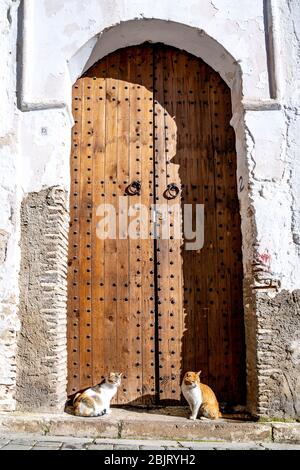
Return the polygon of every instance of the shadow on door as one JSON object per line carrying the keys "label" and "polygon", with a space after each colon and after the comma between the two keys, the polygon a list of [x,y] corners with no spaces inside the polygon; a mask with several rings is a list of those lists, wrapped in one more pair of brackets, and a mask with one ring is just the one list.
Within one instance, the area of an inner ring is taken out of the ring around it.
{"label": "shadow on door", "polygon": [[[144,45],[153,49],[153,83],[154,97],[166,111],[164,126],[156,130],[164,140],[166,153],[166,167],[162,169],[167,183],[174,182],[180,187],[181,209],[183,215],[186,203],[193,205],[193,214],[195,218],[195,204],[204,204],[204,246],[197,250],[186,250],[183,241],[174,241],[181,262],[174,267],[177,271],[179,283],[175,290],[177,315],[181,316],[176,325],[176,329],[167,336],[164,354],[167,363],[175,349],[179,360],[174,360],[177,370],[171,369],[165,373],[165,381],[169,384],[170,396],[159,401],[159,405],[178,404],[183,403],[180,397],[180,386],[183,375],[187,370],[200,371],[202,381],[212,387],[220,402],[231,404],[245,404],[245,347],[243,317],[241,229],[236,179],[236,157],[234,132],[229,123],[231,116],[231,103],[230,90],[217,73],[201,60],[185,52],[163,45]],[[112,69],[103,77],[127,81],[127,68]],[[162,344],[156,341],[157,395],[161,387],[159,366],[161,358],[159,352]],[[128,405],[136,405],[147,402],[146,392],[142,399],[132,400]],[[168,316],[173,307],[168,306],[160,311]],[[178,343],[178,349],[170,342],[176,334]],[[162,262],[170,263],[172,258],[169,254]],[[159,310],[157,306],[156,319],[159,325]],[[93,76],[92,67],[85,76]],[[164,335],[157,329],[158,340]],[[162,79],[157,79],[158,68]],[[173,286],[169,279],[168,288]],[[173,388],[175,397],[171,396]],[[192,225],[195,230],[195,219]],[[137,79],[137,84],[143,83]]]}

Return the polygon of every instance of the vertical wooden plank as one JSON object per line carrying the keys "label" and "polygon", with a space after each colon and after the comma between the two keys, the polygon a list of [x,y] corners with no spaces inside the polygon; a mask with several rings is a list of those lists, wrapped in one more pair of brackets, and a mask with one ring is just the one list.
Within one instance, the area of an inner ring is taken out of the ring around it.
{"label": "vertical wooden plank", "polygon": [[[142,314],[141,309],[142,307],[141,290],[140,286],[142,282],[142,260],[141,256],[142,252],[140,236],[140,231],[137,229],[134,236],[130,235],[128,243],[129,247],[130,294],[131,323],[130,366],[129,374],[130,380],[130,392],[135,403],[140,403],[139,399],[141,395],[142,387]],[[130,91],[130,160],[129,179],[130,183],[137,181],[141,181],[141,141],[142,107],[141,78],[142,73],[141,48],[133,48],[131,53],[132,57],[130,64],[130,78],[131,82]],[[137,194],[129,197],[129,204],[133,211],[134,216],[130,217],[130,224],[132,224],[134,219],[140,220],[139,212],[135,212],[135,207],[141,203],[141,194]]]}
{"label": "vertical wooden plank", "polygon": [[75,393],[80,387],[80,374],[79,370],[80,366],[79,350],[80,346],[79,329],[79,297],[78,293],[79,285],[79,204],[80,199],[79,190],[80,164],[81,148],[79,144],[81,138],[82,116],[82,111],[81,107],[82,101],[82,81],[79,80],[73,87],[72,100],[72,108],[74,119],[74,126],[72,132],[72,139],[71,162],[70,168],[71,172],[70,203],[69,253],[68,270],[68,323],[67,321],[68,330],[68,395]]}
{"label": "vertical wooden plank", "polygon": [[170,399],[171,393],[171,358],[168,352],[168,343],[169,315],[168,311],[169,305],[169,259],[168,255],[169,245],[169,239],[162,239],[162,230],[164,225],[169,236],[169,227],[165,226],[167,222],[166,216],[161,205],[166,204],[164,196],[164,192],[166,188],[166,155],[165,126],[165,120],[167,113],[165,106],[164,85],[165,87],[164,76],[165,56],[163,47],[155,46],[154,53],[154,115],[155,171],[155,203],[154,226],[154,235],[156,238],[157,256],[157,319],[157,337],[156,350],[158,378],[157,385],[159,388],[159,399],[161,402]]}
{"label": "vertical wooden plank", "polygon": [[[229,125],[231,114],[231,107],[230,92],[221,79],[215,88],[212,98],[215,118],[213,129],[213,135],[216,150],[215,156],[219,170],[217,176],[218,181],[217,186],[217,211],[219,235],[219,265],[223,267],[223,274],[220,279],[222,283],[221,289],[223,293],[222,305],[221,330],[220,342],[225,360],[223,364],[223,388],[222,393],[226,402],[242,402],[245,395],[244,364],[244,337],[242,291],[242,279],[243,275],[242,262],[239,206],[237,196],[236,171],[236,160],[233,129]],[[234,380],[239,376],[242,380]]]}
{"label": "vertical wooden plank", "polygon": [[212,140],[211,129],[213,118],[210,96],[211,78],[211,70],[206,67],[203,71],[205,76],[205,114],[206,124],[203,130],[204,134],[204,141],[207,147],[207,165],[206,180],[204,183],[207,187],[204,201],[207,214],[205,232],[206,240],[205,249],[202,254],[202,274],[206,279],[205,305],[208,309],[207,325],[208,333],[208,364],[207,379],[208,383],[216,392],[219,390],[220,360],[221,361],[219,335],[219,312],[218,279],[219,275],[217,264],[217,245],[216,222],[216,207],[215,184],[214,150]]}
{"label": "vertical wooden plank", "polygon": [[[144,405],[154,404],[156,399],[155,354],[155,309],[154,252],[154,241],[147,232],[145,238],[141,240],[141,245],[142,249],[141,254],[142,261],[141,272],[141,285],[142,311],[141,315],[142,327],[142,401]],[[154,126],[153,119],[153,46],[144,46],[142,50],[142,61],[143,65],[142,82],[142,101],[141,140],[141,179],[142,183],[141,202],[144,208],[149,231],[151,216],[151,206],[153,202],[154,177],[153,173],[154,153],[153,130]]]}
{"label": "vertical wooden plank", "polygon": [[197,59],[197,64],[192,64],[196,69],[194,76],[194,82],[189,92],[190,99],[195,102],[195,107],[194,111],[196,123],[196,131],[197,138],[195,151],[196,169],[195,173],[196,178],[191,188],[193,200],[204,205],[204,247],[198,252],[194,253],[194,263],[193,272],[197,282],[193,288],[193,279],[190,280],[190,285],[194,290],[194,296],[195,348],[194,352],[195,356],[195,370],[202,370],[201,379],[204,383],[211,383],[209,372],[210,358],[212,350],[209,343],[208,325],[211,308],[209,301],[209,274],[210,270],[214,269],[210,255],[213,249],[213,244],[210,236],[214,226],[214,186],[212,182],[211,145],[211,137],[210,133],[211,129],[207,95],[208,91],[206,72],[206,66]]}
{"label": "vertical wooden plank", "polygon": [[[104,200],[106,204],[113,208],[116,206],[116,194],[115,190],[117,183],[117,154],[118,150],[117,131],[117,101],[119,81],[114,77],[119,63],[119,55],[109,55],[106,60],[106,68],[107,72],[106,85],[106,138],[105,161],[105,177]],[[104,288],[104,304],[105,308],[104,321],[104,340],[106,344],[105,349],[104,366],[105,374],[118,369],[117,346],[117,304],[118,300],[117,281],[117,243],[116,238],[106,238],[104,242],[105,271]]]}
{"label": "vertical wooden plank", "polygon": [[[129,402],[132,398],[132,388],[134,385],[132,382],[130,362],[132,334],[131,325],[130,292],[130,276],[129,261],[128,238],[125,232],[120,233],[120,227],[118,223],[117,240],[117,289],[118,293],[117,312],[117,355],[119,367],[123,373],[122,386],[119,390],[117,399],[118,403]],[[118,73],[119,80],[118,101],[118,131],[116,137],[118,141],[118,157],[117,166],[118,196],[125,197],[125,190],[129,183],[129,158],[130,122],[130,84],[128,80],[130,79],[130,52],[128,49],[120,52],[120,57]],[[126,208],[120,207],[120,200],[118,200],[118,215],[123,211],[122,217],[128,221]]]}
{"label": "vertical wooden plank", "polygon": [[92,363],[93,371],[93,384],[95,385],[103,379],[104,375],[104,370],[105,358],[110,352],[105,350],[104,337],[103,333],[104,329],[104,285],[105,281],[104,262],[104,240],[97,233],[97,224],[99,220],[97,213],[100,206],[104,202],[105,158],[105,150],[106,138],[105,131],[106,117],[105,113],[106,89],[106,81],[101,72],[102,63],[99,63],[94,69],[94,73],[97,79],[92,81],[93,101],[93,124],[92,128],[93,136],[93,152],[92,156],[93,168],[93,172],[92,195],[93,199],[92,216],[92,318],[92,349],[93,359]]}
{"label": "vertical wooden plank", "polygon": [[227,172],[228,174],[224,152],[226,145],[226,139],[224,131],[224,102],[223,89],[222,85],[215,75],[211,75],[210,80],[210,105],[212,116],[212,138],[214,153],[215,179],[215,187],[216,199],[215,203],[216,225],[216,246],[218,274],[216,281],[219,307],[218,310],[218,329],[212,332],[218,341],[218,358],[217,369],[218,373],[217,382],[220,397],[224,400],[232,393],[230,373],[231,373],[231,358],[228,353],[229,341],[229,312],[231,308],[230,289],[230,267],[227,262],[226,242],[225,233],[227,222],[227,212],[226,201],[229,189],[227,186]]}
{"label": "vertical wooden plank", "polygon": [[[195,121],[197,117],[193,108],[190,104],[190,98],[189,91],[194,92],[194,81],[195,69],[194,64],[189,64],[189,57],[185,54],[181,54],[178,58],[178,66],[180,77],[180,81],[178,84],[176,101],[178,104],[179,117],[182,127],[182,131],[180,137],[180,151],[179,155],[180,165],[180,173],[183,186],[182,201],[182,210],[185,204],[194,204],[193,200],[191,200],[193,179],[198,175],[194,172],[195,153],[196,149],[193,140],[197,135],[195,127]],[[183,373],[189,370],[195,370],[195,325],[194,284],[194,277],[196,273],[194,268],[195,256],[193,252],[186,249],[187,238],[182,249],[184,283],[185,292],[184,299],[185,321],[185,332],[183,356]]]}
{"label": "vertical wooden plank", "polygon": [[[185,306],[183,300],[183,252],[184,248],[183,239],[183,210],[181,196],[183,177],[182,171],[186,166],[186,162],[180,159],[180,154],[182,150],[182,128],[184,111],[184,77],[182,71],[181,57],[184,53],[169,48],[165,53],[166,57],[164,75],[165,101],[167,113],[165,120],[165,135],[167,155],[166,160],[166,185],[175,184],[181,192],[173,199],[167,199],[169,218],[170,234],[168,247],[169,269],[169,308],[168,313],[169,317],[168,353],[172,359],[171,368],[171,399],[179,402],[181,393],[180,387],[183,373],[183,364],[182,349],[184,325],[184,312]],[[170,69],[174,71],[170,80],[167,73]]]}
{"label": "vertical wooden plank", "polygon": [[80,235],[79,248],[80,284],[79,288],[80,316],[80,324],[79,328],[80,336],[80,384],[82,389],[92,385],[92,379],[91,366],[92,358],[91,335],[91,241],[92,197],[87,194],[90,194],[92,183],[92,172],[91,151],[92,147],[91,130],[93,108],[91,97],[92,78],[85,78],[83,82],[82,113],[82,127],[81,150],[80,181]]}

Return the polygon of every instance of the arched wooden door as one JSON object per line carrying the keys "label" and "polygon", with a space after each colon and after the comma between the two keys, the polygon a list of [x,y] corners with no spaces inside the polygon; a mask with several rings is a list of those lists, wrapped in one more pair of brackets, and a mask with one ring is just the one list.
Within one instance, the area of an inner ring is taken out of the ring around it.
{"label": "arched wooden door", "polygon": [[[217,73],[201,60],[182,51],[162,45],[145,44],[116,51],[100,61],[79,79],[73,87],[73,111],[75,120],[71,159],[71,215],[69,240],[68,307],[68,394],[97,383],[110,369],[124,372],[123,382],[115,402],[121,404],[179,403],[180,385],[183,373],[188,370],[202,370],[202,380],[213,388],[221,402],[245,403],[245,374],[240,216],[237,195],[235,137],[229,123],[231,116],[230,90]],[[173,234],[176,206],[183,212],[184,204],[204,204],[204,247],[197,251],[185,251],[184,243]],[[121,217],[127,218],[124,201],[132,207],[136,204],[144,205],[134,215],[141,220],[136,240],[119,231]],[[112,206],[117,216],[116,238],[99,239],[103,203]],[[167,204],[169,219],[162,211],[150,209],[152,204]],[[167,239],[153,237],[163,226],[169,230]],[[182,192],[178,195],[166,188],[174,182]],[[152,223],[146,235],[143,225],[148,216]]]}

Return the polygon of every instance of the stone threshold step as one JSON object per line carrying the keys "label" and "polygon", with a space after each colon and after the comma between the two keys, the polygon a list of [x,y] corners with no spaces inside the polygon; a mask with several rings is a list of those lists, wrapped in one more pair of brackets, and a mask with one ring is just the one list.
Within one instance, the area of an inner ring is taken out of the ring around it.
{"label": "stone threshold step", "polygon": [[262,423],[250,421],[241,421],[229,419],[222,419],[215,421],[210,420],[204,421],[200,420],[192,421],[183,416],[176,416],[157,411],[157,413],[144,411],[137,411],[114,408],[111,415],[97,418],[86,418],[76,417],[66,413],[59,414],[10,412],[0,414],[0,433],[33,433],[54,436],[65,436],[97,438],[162,439],[198,441],[246,442],[251,441],[293,443],[300,443],[300,423],[282,423],[274,422]]}

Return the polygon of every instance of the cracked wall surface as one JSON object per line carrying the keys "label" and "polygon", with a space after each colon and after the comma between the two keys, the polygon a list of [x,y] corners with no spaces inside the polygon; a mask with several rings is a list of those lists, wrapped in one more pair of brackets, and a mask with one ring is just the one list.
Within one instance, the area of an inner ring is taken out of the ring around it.
{"label": "cracked wall surface", "polygon": [[[69,163],[72,117],[68,108],[72,84],[85,68],[104,55],[118,48],[148,40],[159,41],[182,48],[201,57],[220,73],[231,89],[233,106],[232,124],[236,133],[238,193],[242,224],[244,277],[244,297],[247,365],[248,409],[255,415],[295,416],[299,412],[294,397],[298,385],[294,375],[296,354],[286,350],[296,351],[299,331],[298,296],[300,273],[300,78],[295,72],[300,67],[300,9],[298,0],[213,0],[198,0],[188,4],[182,0],[175,3],[168,0],[151,3],[144,1],[55,0],[26,0],[22,2],[10,0],[0,0],[0,100],[1,104],[0,141],[0,409],[10,411],[16,408],[16,345],[21,320],[23,329],[19,336],[18,361],[28,361],[27,354],[42,356],[44,349],[27,345],[30,326],[25,320],[25,312],[39,323],[43,333],[37,334],[37,342],[47,337],[45,326],[48,320],[37,313],[45,298],[40,282],[47,264],[33,264],[35,249],[42,256],[41,234],[46,232],[41,212],[48,209],[47,192],[58,186],[67,194],[69,187]],[[19,408],[59,406],[63,392],[63,378],[58,392],[47,382],[51,397],[42,403],[40,391],[31,404],[28,394],[30,380],[21,374],[18,381],[17,403]],[[274,350],[264,344],[266,323],[271,336],[282,330],[282,341],[278,341]],[[282,370],[275,378],[265,374],[269,362],[282,364]],[[20,218],[21,201],[23,201],[22,218],[29,214],[33,219],[26,228]],[[32,263],[32,284],[26,272],[26,263]],[[66,344],[60,343],[62,358],[66,353]],[[61,322],[65,321],[66,311],[60,310]],[[264,355],[265,346],[273,356]],[[266,22],[266,9],[271,19]],[[20,262],[20,246],[24,257]],[[279,320],[285,315],[285,325]],[[22,299],[19,305],[19,287]]]}
{"label": "cracked wall surface", "polygon": [[19,2],[11,0],[1,0],[0,5],[0,97],[1,108],[0,129],[0,264],[0,409],[11,412],[15,407],[16,357],[16,339],[19,328],[19,322],[17,313],[19,254],[18,244],[19,234],[19,191],[17,183],[18,161],[18,139],[19,115],[16,105],[16,49],[17,27],[17,10]]}
{"label": "cracked wall surface", "polygon": [[67,194],[62,188],[55,187],[35,193],[29,193],[22,202],[21,219],[21,249],[22,257],[20,275],[20,312],[21,330],[18,340],[17,371],[17,395],[18,409],[34,411],[63,411],[65,402],[66,378],[66,317],[64,313],[66,308],[66,282],[67,268],[66,264],[68,231]]}
{"label": "cracked wall surface", "polygon": [[[47,0],[37,2],[27,0],[25,11],[26,24],[24,30],[24,39],[26,43],[28,30],[29,43],[26,52],[26,62],[23,67],[25,85],[23,89],[25,106],[30,103],[42,106],[43,102],[54,103],[63,103],[67,100],[65,92],[68,85],[68,71],[66,66],[78,52],[85,54],[85,45],[89,48],[86,59],[96,51],[98,39],[113,26],[120,25],[119,37],[117,43],[112,36],[110,42],[117,48],[126,46],[126,37],[130,37],[131,32],[125,22],[136,20],[140,25],[134,28],[137,30],[147,28],[147,23],[153,19],[166,21],[156,31],[157,41],[164,41],[158,37],[163,34],[169,23],[173,22],[179,26],[183,24],[198,30],[199,35],[206,35],[213,38],[220,44],[237,60],[241,60],[244,71],[244,94],[252,99],[267,97],[269,91],[266,50],[263,46],[265,40],[263,0],[242,0],[242,6],[234,0],[196,0],[189,2],[182,0],[175,2],[169,0],[148,2],[144,0],[126,1],[73,0],[66,2]],[[207,43],[208,55],[202,59],[207,61],[217,59],[222,60],[222,54],[211,50],[211,44]],[[31,76],[31,71],[35,66],[39,66],[39,76]],[[234,81],[228,70],[224,80]],[[30,38],[34,35],[37,40],[31,45]],[[48,41],[47,31],[51,31],[51,42]],[[144,40],[151,40],[151,33]],[[134,41],[137,37],[132,37],[130,42]]]}
{"label": "cracked wall surface", "polygon": [[274,298],[270,298],[266,293],[258,293],[257,298],[257,308],[259,312],[257,345],[258,387],[258,415],[281,418],[296,418],[300,416],[300,332],[299,328],[300,320],[300,289],[291,293],[286,291],[279,292]]}

